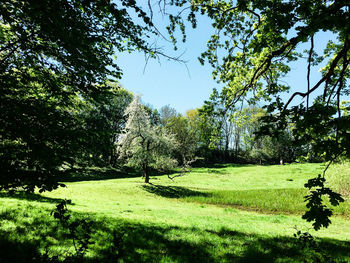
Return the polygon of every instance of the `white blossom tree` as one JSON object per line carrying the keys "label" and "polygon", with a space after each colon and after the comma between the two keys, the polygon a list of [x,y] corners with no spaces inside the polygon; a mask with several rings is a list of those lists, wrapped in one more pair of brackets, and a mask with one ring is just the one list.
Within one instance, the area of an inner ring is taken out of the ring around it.
{"label": "white blossom tree", "polygon": [[145,179],[145,183],[149,183],[149,173],[151,167],[157,170],[170,170],[176,166],[176,160],[171,157],[171,153],[176,143],[174,136],[161,127],[152,126],[151,124],[150,117],[143,106],[140,102],[140,96],[135,96],[133,100],[126,109],[124,115],[127,117],[127,121],[118,145],[118,149],[120,153],[120,159],[126,160],[126,165],[141,170]]}

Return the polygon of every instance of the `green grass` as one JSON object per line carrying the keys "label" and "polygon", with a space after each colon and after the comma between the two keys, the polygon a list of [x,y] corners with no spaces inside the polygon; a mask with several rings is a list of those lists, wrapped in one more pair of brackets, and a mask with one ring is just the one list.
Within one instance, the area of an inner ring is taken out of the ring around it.
{"label": "green grass", "polygon": [[73,204],[69,206],[75,217],[87,216],[93,220],[94,231],[93,236],[94,243],[88,254],[87,262],[112,262],[116,252],[111,250],[112,232],[124,233],[121,249],[123,262],[304,262],[304,257],[311,258],[315,253],[309,249],[300,247],[292,236],[295,231],[294,227],[304,230],[308,230],[317,237],[319,244],[328,255],[350,261],[350,243],[349,200],[336,210],[338,215],[332,218],[333,223],[329,228],[317,232],[310,230],[311,224],[302,220],[300,216],[303,210],[302,198],[305,193],[303,186],[307,179],[322,171],[323,166],[319,164],[292,165],[280,166],[224,165],[202,168],[196,168],[190,173],[171,181],[166,175],[151,177],[151,185],[145,185],[139,177],[116,174],[112,174],[89,177],[89,181],[80,181],[80,177],[66,184],[69,186],[49,193],[28,195],[20,194],[13,196],[1,194],[0,257],[4,262],[34,262],[39,249],[43,253],[46,243],[50,245],[51,254],[61,254],[68,249],[72,250],[72,245],[50,216],[50,212],[61,198],[72,199]]}
{"label": "green grass", "polygon": [[333,187],[339,192],[343,195],[347,197],[350,197],[350,162],[348,161],[349,162],[344,162],[335,164],[331,166],[330,167],[326,174],[326,177],[329,182],[330,186]]}

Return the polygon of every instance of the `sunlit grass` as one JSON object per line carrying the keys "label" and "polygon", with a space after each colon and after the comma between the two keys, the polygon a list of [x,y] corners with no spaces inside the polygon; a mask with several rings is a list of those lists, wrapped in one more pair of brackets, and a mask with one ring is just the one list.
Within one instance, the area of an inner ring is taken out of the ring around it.
{"label": "sunlit grass", "polygon": [[[307,193],[307,189],[290,189],[268,189],[244,190],[240,191],[236,190],[232,191],[228,190],[220,191],[210,191],[207,196],[200,196],[186,197],[187,201],[227,206],[230,206],[242,209],[251,210],[264,213],[274,213],[297,214],[302,214],[307,210],[304,201],[304,197]],[[345,202],[336,207],[333,208],[335,214],[339,215],[350,216],[350,206],[349,202]]]}
{"label": "sunlit grass", "polygon": [[326,178],[328,181],[330,186],[335,188],[335,190],[336,190],[342,194],[347,197],[350,197],[350,162],[341,162],[343,163],[338,163],[331,166],[330,167],[326,174]]}
{"label": "sunlit grass", "polygon": [[[294,165],[280,166],[253,166],[221,165],[207,168],[196,168],[191,172],[172,181],[165,175],[151,177],[151,185],[146,185],[140,177],[127,178],[124,173],[119,180],[118,172],[107,180],[94,176],[92,181],[80,181],[67,183],[68,188],[61,188],[50,193],[26,196],[19,194],[12,197],[3,194],[0,200],[1,206],[0,257],[6,259],[10,255],[17,259],[10,262],[33,262],[23,255],[34,255],[37,248],[43,252],[48,243],[53,254],[68,250],[72,251],[72,245],[49,214],[60,198],[72,199],[73,204],[69,206],[75,217],[89,216],[94,222],[93,244],[87,257],[93,261],[113,262],[110,249],[113,231],[124,233],[122,246],[124,262],[303,262],[305,255],[313,252],[301,249],[292,236],[295,231],[295,226],[303,230],[307,230],[319,237],[319,241],[329,254],[350,260],[350,256],[347,252],[350,246],[350,222],[345,216],[337,216],[332,218],[333,223],[328,229],[317,232],[310,230],[311,224],[302,220],[300,214],[304,208],[302,197],[305,192],[303,185],[307,179],[322,171],[323,164],[310,164]],[[349,214],[348,205],[340,213]]]}

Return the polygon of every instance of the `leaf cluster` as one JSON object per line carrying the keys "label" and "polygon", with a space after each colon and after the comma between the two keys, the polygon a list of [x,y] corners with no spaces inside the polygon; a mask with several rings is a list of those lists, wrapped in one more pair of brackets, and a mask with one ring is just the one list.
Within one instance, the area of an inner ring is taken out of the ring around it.
{"label": "leaf cluster", "polygon": [[310,180],[304,186],[310,190],[308,195],[305,196],[305,201],[307,202],[306,206],[309,210],[303,215],[303,219],[305,219],[309,222],[315,221],[312,224],[315,230],[319,230],[322,227],[328,227],[331,222],[329,218],[333,214],[332,210],[325,205],[322,199],[324,196],[328,196],[331,205],[336,206],[341,202],[345,202],[341,195],[333,191],[329,188],[324,186],[326,179],[319,174],[317,178],[308,179]]}
{"label": "leaf cluster", "polygon": [[51,213],[51,214],[55,219],[59,220],[60,224],[64,229],[68,230],[68,236],[72,241],[75,251],[75,257],[79,258],[83,258],[87,252],[90,245],[95,243],[91,239],[93,224],[92,226],[92,221],[86,218],[78,219],[73,219],[67,207],[68,204],[71,204],[71,200],[62,200]]}

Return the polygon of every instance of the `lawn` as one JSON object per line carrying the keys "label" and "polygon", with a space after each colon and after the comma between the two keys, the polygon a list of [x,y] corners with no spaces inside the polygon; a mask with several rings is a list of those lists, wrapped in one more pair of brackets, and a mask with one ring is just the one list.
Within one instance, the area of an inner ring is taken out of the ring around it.
{"label": "lawn", "polygon": [[[304,210],[303,197],[307,191],[302,187],[306,180],[322,172],[323,164],[295,164],[280,166],[263,166],[226,164],[202,168],[195,168],[189,173],[171,180],[165,175],[151,177],[151,184],[144,184],[141,178],[116,172],[89,177],[85,182],[80,176],[65,184],[69,187],[42,194],[25,195],[17,192],[13,197],[2,192],[0,200],[1,208],[0,262],[36,262],[38,251],[44,252],[46,246],[50,255],[62,256],[73,250],[71,241],[67,239],[55,220],[50,216],[50,212],[61,199],[71,199],[73,203],[69,207],[75,218],[88,217],[93,227],[92,238],[94,242],[91,246],[84,262],[114,262],[119,258],[121,262],[304,262],[305,257],[310,262],[320,255],[309,248],[302,248],[293,236],[297,228],[311,233],[317,237],[318,246],[326,255],[350,263],[350,204],[348,200],[335,209],[336,216],[332,217],[332,225],[327,229],[316,232],[311,229],[311,225],[300,218]],[[114,236],[120,237],[120,241],[116,246],[112,246]]]}

